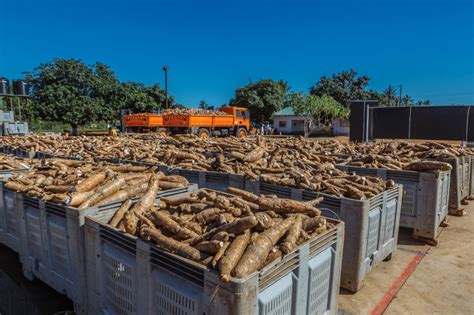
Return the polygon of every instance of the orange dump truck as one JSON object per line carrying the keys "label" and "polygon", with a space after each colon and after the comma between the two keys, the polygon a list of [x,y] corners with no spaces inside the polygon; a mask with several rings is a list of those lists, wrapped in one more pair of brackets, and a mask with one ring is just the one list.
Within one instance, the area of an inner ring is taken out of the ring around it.
{"label": "orange dump truck", "polygon": [[249,133],[250,127],[250,117],[248,109],[240,107],[221,107],[219,113],[209,114],[207,110],[203,113],[174,113],[172,112],[163,114],[163,124],[166,133],[170,135],[182,133],[188,133],[197,135],[202,138],[206,138],[210,136],[219,136],[234,135],[240,137],[244,137]]}
{"label": "orange dump truck", "polygon": [[163,127],[163,114],[143,113],[139,114],[130,114],[125,116],[124,119],[125,128],[131,132],[145,132],[156,131],[160,132]]}

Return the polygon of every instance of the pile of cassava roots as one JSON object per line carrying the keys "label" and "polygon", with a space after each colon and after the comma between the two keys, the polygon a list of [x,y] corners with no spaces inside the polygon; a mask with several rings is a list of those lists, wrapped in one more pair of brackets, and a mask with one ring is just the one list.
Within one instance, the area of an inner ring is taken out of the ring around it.
{"label": "pile of cassava roots", "polygon": [[261,269],[273,261],[292,251],[305,242],[328,230],[334,225],[320,215],[320,210],[315,207],[322,198],[306,202],[284,199],[273,196],[260,196],[235,188],[228,188],[228,194],[202,189],[195,193],[185,196],[161,197],[159,204],[154,204],[154,194],[160,180],[154,174],[150,181],[149,191],[135,205],[129,199],[119,208],[108,223],[113,227],[155,243],[161,249],[218,270],[222,281],[229,281],[230,277],[242,278]]}

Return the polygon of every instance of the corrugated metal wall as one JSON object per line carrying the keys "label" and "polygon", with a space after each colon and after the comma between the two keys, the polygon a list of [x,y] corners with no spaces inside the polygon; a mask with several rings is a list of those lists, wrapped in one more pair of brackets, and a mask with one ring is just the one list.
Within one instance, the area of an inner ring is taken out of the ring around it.
{"label": "corrugated metal wall", "polygon": [[369,139],[415,139],[466,140],[467,134],[467,141],[474,141],[474,109],[469,109],[473,106],[441,106],[419,107],[371,107],[368,120],[363,112],[367,105],[360,101],[351,102],[351,126],[350,141],[364,141],[367,129]]}

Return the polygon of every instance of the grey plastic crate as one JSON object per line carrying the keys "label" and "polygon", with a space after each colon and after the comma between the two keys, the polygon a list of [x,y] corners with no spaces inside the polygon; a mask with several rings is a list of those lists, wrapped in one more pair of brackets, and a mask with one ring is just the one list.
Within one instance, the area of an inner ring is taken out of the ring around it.
{"label": "grey plastic crate", "polygon": [[15,149],[13,154],[20,157],[27,158],[34,158],[36,154],[34,151],[29,151],[21,149],[17,148],[19,149]]}
{"label": "grey plastic crate", "polygon": [[20,224],[21,218],[17,212],[17,196],[16,192],[9,190],[4,188],[4,182],[0,181],[0,242],[7,246],[14,251],[21,254],[20,243]]}
{"label": "grey plastic crate", "polygon": [[204,171],[188,170],[177,168],[170,168],[169,171],[170,174],[180,175],[184,177],[191,183],[198,184],[199,188],[204,188],[211,189],[219,191],[226,191],[228,187],[233,187],[241,189],[245,189],[245,178],[243,175],[209,171]]}
{"label": "grey plastic crate", "polygon": [[435,240],[441,230],[439,226],[447,216],[449,199],[450,171],[446,172],[441,172],[437,174],[433,173],[397,170],[355,167],[344,165],[336,165],[337,168],[347,172],[354,172],[359,175],[366,176],[375,176],[380,177],[385,180],[392,180],[397,183],[403,185],[400,221],[400,227],[413,228],[413,235]]}
{"label": "grey plastic crate", "polygon": [[470,180],[468,197],[469,199],[473,199],[474,197],[474,156],[470,156]]}
{"label": "grey plastic crate", "polygon": [[461,197],[463,200],[469,197],[469,193],[471,177],[471,170],[472,166],[471,161],[471,157],[469,156],[466,156],[462,157],[457,158],[460,160],[460,164],[462,164],[462,176],[461,193]]}
{"label": "grey plastic crate", "polygon": [[169,174],[169,167],[163,164],[150,163],[146,162],[135,161],[122,159],[115,159],[117,158],[109,159],[104,159],[100,158],[95,160],[100,161],[117,164],[128,164],[136,166],[138,166],[157,167],[159,171],[163,172],[165,174]]}
{"label": "grey plastic crate", "polygon": [[1,152],[3,153],[10,154],[14,154],[15,148],[10,146],[2,146],[0,149]]}
{"label": "grey plastic crate", "polygon": [[87,274],[90,293],[89,308],[94,314],[104,313],[111,314],[336,314],[344,227],[342,222],[330,219],[336,226],[261,270],[243,279],[232,279],[227,283],[220,282],[217,272],[196,263],[161,250],[153,244],[124,233],[105,224],[113,214],[110,210],[86,217]]}
{"label": "grey plastic crate", "polygon": [[[17,206],[18,212],[23,219],[20,226],[21,244],[21,254],[24,274],[28,279],[38,278],[57,291],[68,296],[75,304],[75,313],[85,313],[87,304],[87,286],[86,288],[84,237],[83,231],[84,217],[101,211],[116,210],[121,206],[120,202],[102,206],[80,209],[52,203],[46,203],[40,200],[17,194]],[[158,196],[186,194],[197,190],[197,185],[191,185],[187,187],[161,191]]]}
{"label": "grey plastic crate", "polygon": [[60,155],[54,154],[38,151],[36,152],[35,153],[34,158],[39,159],[50,159],[54,158],[72,160],[85,160],[81,157],[79,157]]}
{"label": "grey plastic crate", "polygon": [[26,169],[8,170],[0,170],[0,181],[5,181],[9,179],[12,176],[16,174],[23,173],[23,172],[27,172],[29,169],[24,168]]}
{"label": "grey plastic crate", "polygon": [[368,200],[357,200],[345,198],[340,198],[325,194],[289,187],[279,186],[258,181],[248,180],[245,189],[256,194],[273,194],[283,198],[288,198],[298,200],[311,200],[321,196],[325,197],[319,206],[331,211],[322,211],[324,215],[337,218],[345,222],[345,235],[341,279],[341,287],[356,293],[363,285],[364,277],[381,261],[390,259],[397,249],[397,245],[401,206],[402,186],[397,187],[379,194]]}
{"label": "grey plastic crate", "polygon": [[470,160],[472,159],[468,156],[464,156],[453,159],[446,161],[451,164],[453,168],[451,172],[450,189],[449,205],[449,209],[455,210],[461,208],[461,202],[469,196],[469,189],[471,173],[471,165]]}

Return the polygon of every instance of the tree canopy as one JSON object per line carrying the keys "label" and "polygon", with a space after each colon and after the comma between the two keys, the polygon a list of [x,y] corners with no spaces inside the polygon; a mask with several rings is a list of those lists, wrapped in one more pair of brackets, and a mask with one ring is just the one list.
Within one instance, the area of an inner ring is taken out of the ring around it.
{"label": "tree canopy", "polygon": [[405,95],[400,102],[399,94],[397,97],[397,90],[394,86],[390,85],[381,93],[378,92],[372,89],[367,89],[370,79],[368,76],[363,75],[359,75],[357,71],[350,69],[332,75],[331,77],[323,76],[320,79],[314,86],[310,87],[310,94],[318,96],[327,95],[332,97],[343,106],[348,107],[350,103],[350,100],[378,100],[382,106],[412,106],[416,103],[409,95]]}
{"label": "tree canopy", "polygon": [[266,120],[270,120],[273,113],[283,108],[286,96],[289,89],[287,82],[281,81],[275,81],[270,79],[266,79],[251,83],[243,87],[239,88],[235,91],[235,97],[228,103],[232,106],[238,106],[247,107],[250,111],[251,117],[252,119],[261,123]]}
{"label": "tree canopy", "polygon": [[[106,65],[99,62],[92,65],[88,65],[77,59],[56,59],[51,62],[42,64],[33,71],[26,74],[25,78],[32,88],[32,96],[36,103],[34,115],[42,119],[70,124],[74,130],[90,122],[111,121],[116,119],[118,109],[130,109],[134,112],[145,112],[160,109],[165,105],[165,94],[158,84],[147,87],[140,83],[121,83],[117,78],[114,72]],[[174,98],[169,97],[171,105]]]}
{"label": "tree canopy", "polygon": [[348,118],[349,114],[349,110],[343,106],[330,96],[326,95],[318,96],[301,92],[288,94],[285,104],[288,106],[293,108],[296,114],[304,116],[305,118],[304,124],[305,136],[309,136],[313,129],[317,127],[330,126],[333,120],[337,118]]}
{"label": "tree canopy", "polygon": [[316,84],[310,88],[310,94],[318,96],[329,95],[340,104],[347,107],[349,106],[349,101],[357,99],[366,99],[375,91],[366,91],[365,89],[369,83],[369,77],[364,75],[360,76],[357,71],[350,69],[349,70],[340,72],[332,75],[331,77],[322,76]]}
{"label": "tree canopy", "polygon": [[[130,109],[133,113],[152,112],[165,107],[165,92],[156,84],[150,87],[146,87],[144,84],[135,82],[126,82],[119,85],[115,94],[114,95],[117,99],[118,103],[116,108],[123,109]],[[169,97],[169,104],[173,105],[174,101],[173,97]]]}

